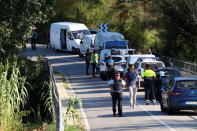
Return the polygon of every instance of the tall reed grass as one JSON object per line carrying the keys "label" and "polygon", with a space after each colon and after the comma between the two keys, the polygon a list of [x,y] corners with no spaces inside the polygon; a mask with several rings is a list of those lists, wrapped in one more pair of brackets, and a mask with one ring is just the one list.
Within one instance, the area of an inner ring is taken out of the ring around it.
{"label": "tall reed grass", "polygon": [[0,64],[0,131],[8,131],[23,130],[22,118],[22,114],[20,111],[20,110],[26,102],[28,95],[27,91],[25,87],[26,82],[26,78],[21,76],[20,73],[19,68],[15,65],[17,65],[15,61],[14,65],[7,62],[7,64],[3,65],[4,64]]}

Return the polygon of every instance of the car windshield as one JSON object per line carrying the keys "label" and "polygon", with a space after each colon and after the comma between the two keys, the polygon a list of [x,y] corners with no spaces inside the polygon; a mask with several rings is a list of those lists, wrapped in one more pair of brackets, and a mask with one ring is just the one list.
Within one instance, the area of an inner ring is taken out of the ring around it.
{"label": "car windshield", "polygon": [[151,69],[155,70],[161,67],[163,67],[163,66],[162,62],[156,62],[152,63],[148,62],[147,64],[147,62],[143,62],[141,65],[142,68],[145,69],[145,65],[148,64],[149,64]]}
{"label": "car windshield", "polygon": [[161,78],[162,76],[173,77],[180,77],[181,75],[181,73],[177,70],[162,70],[161,69],[160,74],[162,74]]}
{"label": "car windshield", "polygon": [[79,39],[84,38],[82,37],[86,35],[90,35],[90,34],[89,30],[80,30],[78,31],[72,31],[72,32],[74,39]]}
{"label": "car windshield", "polygon": [[181,80],[183,81],[178,81],[176,85],[176,88],[183,89],[197,89],[197,80]]}
{"label": "car windshield", "polygon": [[107,41],[105,44],[105,49],[110,49],[114,48],[123,49],[127,49],[127,45],[126,41]]}

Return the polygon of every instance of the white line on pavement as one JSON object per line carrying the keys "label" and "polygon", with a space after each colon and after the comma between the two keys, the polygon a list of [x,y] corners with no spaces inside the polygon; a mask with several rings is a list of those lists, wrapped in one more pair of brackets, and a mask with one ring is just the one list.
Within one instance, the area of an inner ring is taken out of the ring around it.
{"label": "white line on pavement", "polygon": [[[177,131],[175,129],[171,127],[163,121],[156,116],[154,115],[144,107],[140,105],[137,103],[136,103],[138,106],[139,107],[142,109],[152,117],[160,123],[166,127],[170,129],[170,131]],[[128,94],[125,96],[130,97]]]}
{"label": "white line on pavement", "polygon": [[[82,114],[85,125],[85,127],[86,131],[90,131],[90,127],[88,123],[87,117],[84,111],[83,106],[79,104],[79,107]],[[74,96],[76,96],[75,92],[73,90],[71,84],[70,86],[70,82],[67,76],[65,74],[64,76],[65,78],[69,88]]]}

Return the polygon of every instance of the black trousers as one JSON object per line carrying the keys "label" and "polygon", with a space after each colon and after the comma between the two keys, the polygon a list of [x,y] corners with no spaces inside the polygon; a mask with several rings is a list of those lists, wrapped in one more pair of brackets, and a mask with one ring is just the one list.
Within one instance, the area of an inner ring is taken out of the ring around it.
{"label": "black trousers", "polygon": [[91,62],[87,62],[86,60],[86,74],[89,74],[88,71],[90,63]]}
{"label": "black trousers", "polygon": [[154,84],[154,80],[146,80],[144,81],[145,91],[145,100],[150,100],[150,93],[152,97],[152,100],[155,100],[155,95]]}
{"label": "black trousers", "polygon": [[32,49],[36,49],[36,43],[37,39],[36,38],[32,38],[31,41],[31,45]]}
{"label": "black trousers", "polygon": [[112,109],[113,113],[116,113],[116,103],[118,100],[118,114],[122,114],[122,92],[111,92],[112,100]]}
{"label": "black trousers", "polygon": [[97,65],[97,63],[92,63],[92,76],[95,76],[95,72]]}

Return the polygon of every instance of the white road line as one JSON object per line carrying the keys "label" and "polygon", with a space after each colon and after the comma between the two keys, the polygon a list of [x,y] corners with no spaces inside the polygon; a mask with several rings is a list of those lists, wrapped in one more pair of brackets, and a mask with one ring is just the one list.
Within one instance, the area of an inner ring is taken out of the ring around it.
{"label": "white road line", "polygon": [[[90,131],[90,127],[88,122],[87,117],[84,111],[83,106],[79,104],[79,107],[82,114],[85,125],[85,127],[86,131]],[[64,76],[65,78],[69,88],[74,96],[76,96],[75,92],[73,90],[72,85],[71,87],[70,82],[67,76],[65,74]]]}
{"label": "white road line", "polygon": [[[166,127],[169,128],[170,131],[175,131],[177,130],[171,127],[163,121],[156,116],[154,115],[144,107],[140,105],[136,102],[136,103],[138,106],[139,107],[142,109],[148,114],[160,123]],[[129,97],[131,96],[127,95],[125,96]]]}

